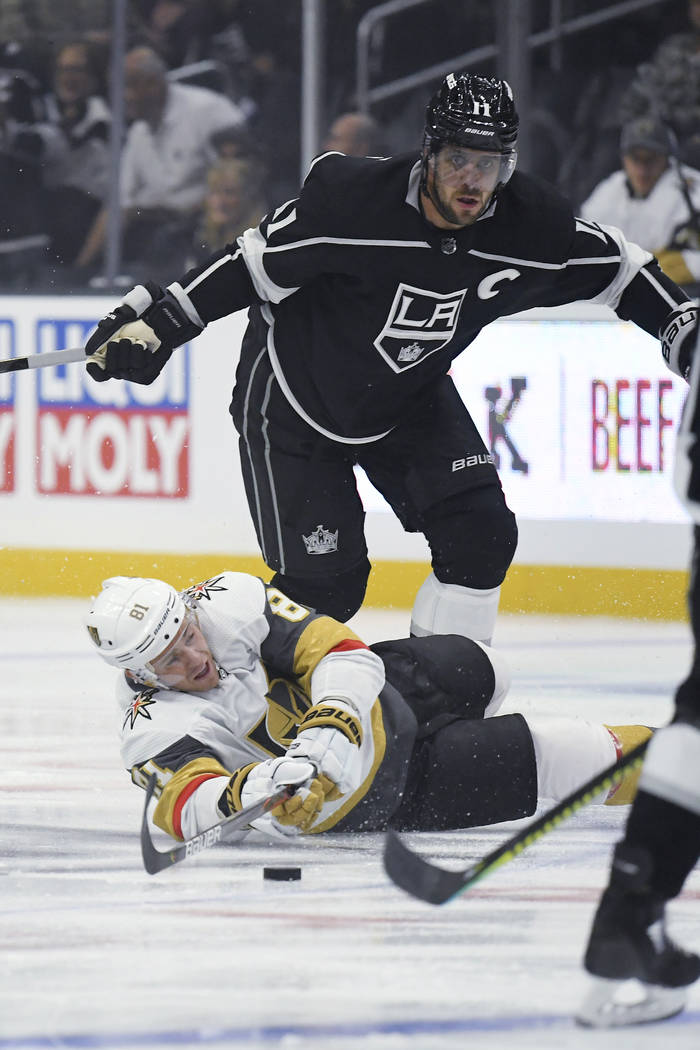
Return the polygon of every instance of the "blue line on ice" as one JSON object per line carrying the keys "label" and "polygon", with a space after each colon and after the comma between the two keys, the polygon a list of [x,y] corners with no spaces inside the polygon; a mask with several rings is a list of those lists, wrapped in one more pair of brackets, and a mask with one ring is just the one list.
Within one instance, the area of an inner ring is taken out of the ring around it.
{"label": "blue line on ice", "polygon": [[[293,1037],[321,1042],[332,1038],[359,1038],[388,1035],[420,1036],[477,1032],[510,1032],[543,1028],[572,1028],[574,1020],[567,1014],[538,1015],[373,1022],[343,1022],[331,1024],[298,1024],[221,1028],[217,1027],[162,1031],[123,1033],[89,1033],[72,1035],[0,1037],[0,1050],[25,1050],[97,1048],[194,1044],[209,1045],[225,1043],[232,1045],[253,1041],[260,1045],[278,1043],[283,1039]],[[700,1011],[687,1011],[666,1022],[666,1026],[700,1023]]]}

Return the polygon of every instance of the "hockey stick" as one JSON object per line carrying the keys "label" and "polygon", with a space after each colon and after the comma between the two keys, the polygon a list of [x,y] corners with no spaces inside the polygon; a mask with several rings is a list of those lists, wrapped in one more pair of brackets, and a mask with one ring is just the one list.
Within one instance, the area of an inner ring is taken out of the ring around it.
{"label": "hockey stick", "polygon": [[0,361],[0,373],[4,373],[28,369],[34,369],[78,361],[85,361],[87,356],[84,348],[71,348]]}
{"label": "hockey stick", "polygon": [[140,837],[143,863],[147,872],[153,875],[183,860],[196,855],[220,842],[226,842],[231,836],[232,832],[246,831],[251,822],[292,796],[294,790],[286,787],[266,798],[243,809],[232,816],[224,819],[201,833],[174,846],[166,851],[159,851],[155,846],[151,837],[148,816],[148,808],[158,780],[156,774],[151,774],[146,790],[146,799],[143,812]]}
{"label": "hockey stick", "polygon": [[434,905],[445,903],[497,868],[514,859],[526,848],[534,843],[593,800],[595,796],[619,783],[631,771],[641,765],[649,740],[645,740],[613,764],[582,785],[564,799],[480,860],[459,871],[450,871],[432,863],[407,847],[396,832],[390,829],[386,833],[384,853],[384,866],[389,877],[401,888],[411,895]]}

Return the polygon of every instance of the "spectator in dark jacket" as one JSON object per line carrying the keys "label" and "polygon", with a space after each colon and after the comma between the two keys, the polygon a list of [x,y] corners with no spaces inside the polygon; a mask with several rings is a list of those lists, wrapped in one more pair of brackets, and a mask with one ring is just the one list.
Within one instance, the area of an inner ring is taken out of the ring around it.
{"label": "spectator in dark jacket", "polygon": [[99,67],[91,44],[85,40],[78,40],[61,46],[56,55],[53,91],[46,98],[47,117],[59,135],[61,151],[55,162],[45,168],[45,183],[47,191],[47,216],[51,240],[49,253],[59,263],[72,264],[79,252],[90,228],[107,195],[109,184],[109,158],[110,112],[102,94]]}

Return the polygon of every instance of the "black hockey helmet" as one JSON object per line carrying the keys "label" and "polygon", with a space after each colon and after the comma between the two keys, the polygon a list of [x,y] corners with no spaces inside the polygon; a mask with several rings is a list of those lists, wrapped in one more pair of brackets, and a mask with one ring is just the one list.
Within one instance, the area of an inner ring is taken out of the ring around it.
{"label": "black hockey helmet", "polygon": [[511,88],[505,80],[467,73],[456,75],[450,72],[430,101],[426,111],[425,135],[424,144],[432,153],[446,143],[506,154],[515,153],[519,123]]}
{"label": "black hockey helmet", "polygon": [[494,193],[509,180],[515,169],[517,158],[517,138],[519,123],[512,90],[505,80],[467,73],[461,74],[449,73],[439,89],[432,97],[427,107],[423,142],[422,187],[426,188],[428,161],[446,144],[501,154],[501,163]]}

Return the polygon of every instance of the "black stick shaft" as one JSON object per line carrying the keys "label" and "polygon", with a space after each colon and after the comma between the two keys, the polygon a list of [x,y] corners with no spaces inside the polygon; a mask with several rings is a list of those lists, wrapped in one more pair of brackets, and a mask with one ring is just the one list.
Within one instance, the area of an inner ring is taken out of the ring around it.
{"label": "black stick shaft", "polygon": [[152,774],[147,785],[141,828],[141,847],[144,866],[148,874],[155,874],[181,861],[198,854],[247,830],[251,822],[291,797],[293,790],[285,787],[271,796],[249,806],[231,817],[225,819],[193,837],[175,845],[170,849],[163,851],[157,850],[151,837],[148,816],[148,808],[157,783],[157,774]]}
{"label": "black stick shaft", "polygon": [[435,905],[442,904],[462,892],[492,871],[513,859],[594,799],[598,795],[618,783],[634,768],[641,764],[650,740],[645,740],[622,758],[582,785],[560,802],[484,857],[460,871],[451,871],[434,864],[410,849],[394,831],[388,831],[385,842],[384,865],[388,875],[395,883],[411,895]]}

